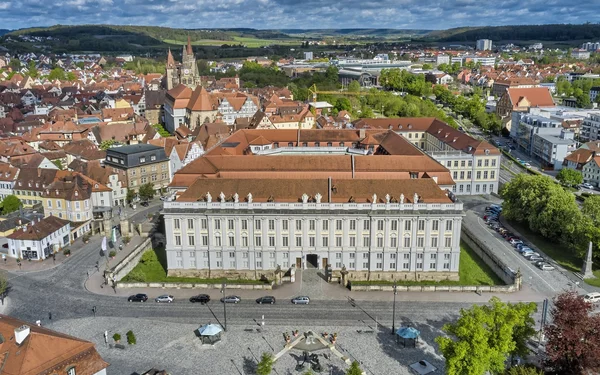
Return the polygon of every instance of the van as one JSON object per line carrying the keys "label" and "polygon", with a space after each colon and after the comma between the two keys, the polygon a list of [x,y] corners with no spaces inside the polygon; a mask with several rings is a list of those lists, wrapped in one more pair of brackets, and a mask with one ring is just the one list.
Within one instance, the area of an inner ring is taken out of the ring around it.
{"label": "van", "polygon": [[600,302],[600,293],[598,292],[594,292],[586,294],[584,297],[583,296],[585,302],[592,303],[596,303]]}

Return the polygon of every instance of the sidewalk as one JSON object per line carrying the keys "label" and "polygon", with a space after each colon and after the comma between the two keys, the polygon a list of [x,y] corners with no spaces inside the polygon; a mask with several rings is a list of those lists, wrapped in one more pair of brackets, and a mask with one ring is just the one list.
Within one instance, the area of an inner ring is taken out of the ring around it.
{"label": "sidewalk", "polygon": [[88,244],[85,244],[81,238],[77,239],[73,244],[68,247],[71,251],[71,256],[66,256],[60,251],[55,254],[55,259],[51,258],[44,260],[21,260],[20,267],[16,260],[17,259],[7,257],[4,261],[0,260],[0,269],[13,273],[22,274],[47,270],[54,268],[66,261],[72,256],[85,247],[97,243],[98,248],[101,242],[102,236],[92,236]]}

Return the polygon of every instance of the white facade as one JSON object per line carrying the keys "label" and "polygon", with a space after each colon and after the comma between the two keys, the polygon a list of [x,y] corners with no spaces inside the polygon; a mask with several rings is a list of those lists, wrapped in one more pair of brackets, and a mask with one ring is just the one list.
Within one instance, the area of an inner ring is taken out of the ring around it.
{"label": "white facade", "polygon": [[542,162],[546,165],[551,165],[556,170],[562,169],[564,158],[577,149],[577,143],[574,139],[574,133],[570,131],[562,130],[559,136],[551,135],[544,135],[534,134],[533,139],[533,146],[532,155]]}
{"label": "white facade", "polygon": [[600,188],[600,157],[595,157],[589,162],[584,165],[582,169],[582,173],[584,181],[593,185]]}
{"label": "white facade", "polygon": [[248,97],[243,104],[239,110],[236,110],[229,102],[227,98],[224,98],[219,105],[218,110],[223,116],[222,120],[228,125],[233,125],[237,118],[251,118],[259,109],[255,103]]}
{"label": "white facade", "polygon": [[596,113],[592,113],[582,121],[580,136],[581,141],[585,142],[599,140],[600,138],[600,110]]}
{"label": "white facade", "polygon": [[437,55],[436,58],[436,63],[437,65],[444,64],[450,64],[450,56],[448,55]]}
{"label": "white facade", "polygon": [[169,166],[170,180],[172,180],[175,173],[182,168],[187,165],[191,162],[204,154],[204,150],[201,144],[196,141],[189,146],[186,154],[182,161],[180,158],[175,147],[171,150],[171,154],[169,156]]}
{"label": "white facade", "polygon": [[348,271],[386,272],[412,275],[440,272],[457,273],[459,267],[462,203],[435,204],[431,203],[404,204],[396,203],[329,203],[165,202],[164,210],[168,272],[180,270],[219,271],[238,271],[257,272],[274,270],[279,266],[285,270],[290,267],[307,268],[307,262],[315,263],[316,268],[323,269],[328,263],[335,272],[345,266]]}
{"label": "white facade", "polygon": [[172,108],[169,102],[165,102],[164,107],[165,125],[165,129],[171,133],[173,133],[181,125],[185,123],[186,113],[186,108]]}
{"label": "white facade", "polygon": [[492,40],[488,39],[478,39],[476,43],[476,49],[479,50],[491,50],[492,48]]}
{"label": "white facade", "polygon": [[0,180],[0,202],[6,197],[9,195],[13,195],[14,194],[13,189],[15,184],[14,180],[10,181],[4,180]]}
{"label": "white facade", "polygon": [[113,205],[113,196],[112,191],[101,191],[97,192],[92,192],[91,198],[93,207],[111,208]]}
{"label": "white facade", "polygon": [[[40,240],[21,240],[8,238],[8,256],[15,258],[19,258],[24,259],[29,258],[34,259],[46,259],[54,250],[55,245],[59,247],[63,247],[69,245],[70,241],[70,224],[66,222],[66,225],[45,237]],[[33,224],[28,224],[27,226],[31,226]],[[16,231],[21,230],[17,228]]]}

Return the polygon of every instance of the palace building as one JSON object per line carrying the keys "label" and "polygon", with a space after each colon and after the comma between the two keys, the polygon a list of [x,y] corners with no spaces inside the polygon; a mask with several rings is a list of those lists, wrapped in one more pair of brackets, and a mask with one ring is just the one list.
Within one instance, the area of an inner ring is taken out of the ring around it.
{"label": "palace building", "polygon": [[246,278],[272,278],[277,268],[285,272],[291,267],[329,269],[335,274],[348,270],[348,279],[458,280],[460,237],[463,206],[451,191],[455,183],[449,170],[393,130],[355,130],[240,130],[175,174],[169,189],[175,193],[176,199],[165,203],[163,212],[167,239],[166,249],[169,275],[180,276]]}

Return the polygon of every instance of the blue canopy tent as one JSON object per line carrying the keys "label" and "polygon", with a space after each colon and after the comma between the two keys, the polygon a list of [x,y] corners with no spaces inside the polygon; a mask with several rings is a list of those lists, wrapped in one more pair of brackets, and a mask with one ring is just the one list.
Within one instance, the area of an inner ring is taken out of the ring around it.
{"label": "blue canopy tent", "polygon": [[420,334],[420,331],[412,327],[400,327],[396,332],[397,337],[400,337],[404,339],[404,347],[406,347],[406,339],[412,339],[414,340],[414,344],[415,348],[418,338]]}
{"label": "blue canopy tent", "polygon": [[212,345],[217,342],[221,340],[221,333],[223,330],[220,325],[212,324],[206,324],[197,329],[197,331],[203,344],[210,344]]}

